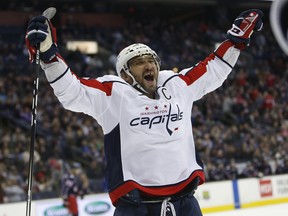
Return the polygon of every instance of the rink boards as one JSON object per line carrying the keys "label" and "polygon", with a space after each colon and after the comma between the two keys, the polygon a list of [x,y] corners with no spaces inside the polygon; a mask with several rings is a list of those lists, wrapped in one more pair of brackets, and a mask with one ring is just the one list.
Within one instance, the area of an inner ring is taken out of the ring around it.
{"label": "rink boards", "polygon": [[232,181],[226,181],[211,183],[207,183],[199,187],[195,195],[198,200],[203,211],[205,213],[229,210],[241,208],[246,208],[288,202],[288,175],[267,176],[262,178],[255,178],[243,179]]}

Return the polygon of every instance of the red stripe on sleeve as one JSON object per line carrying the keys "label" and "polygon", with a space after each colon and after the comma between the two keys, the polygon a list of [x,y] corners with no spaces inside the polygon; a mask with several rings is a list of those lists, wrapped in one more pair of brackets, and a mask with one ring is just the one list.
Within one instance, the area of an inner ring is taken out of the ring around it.
{"label": "red stripe on sleeve", "polygon": [[113,82],[106,82],[102,83],[97,80],[93,79],[94,80],[90,80],[79,78],[80,82],[84,85],[94,88],[98,89],[106,93],[107,96],[111,96]]}
{"label": "red stripe on sleeve", "polygon": [[183,80],[185,81],[188,86],[190,85],[198,79],[204,74],[207,72],[207,66],[208,62],[214,59],[215,57],[215,55],[213,53],[203,61],[200,62],[194,67],[184,75],[180,74],[179,77]]}
{"label": "red stripe on sleeve", "polygon": [[218,57],[223,58],[223,57],[227,51],[230,47],[234,46],[232,42],[229,40],[227,40],[223,42],[215,51],[215,53]]}

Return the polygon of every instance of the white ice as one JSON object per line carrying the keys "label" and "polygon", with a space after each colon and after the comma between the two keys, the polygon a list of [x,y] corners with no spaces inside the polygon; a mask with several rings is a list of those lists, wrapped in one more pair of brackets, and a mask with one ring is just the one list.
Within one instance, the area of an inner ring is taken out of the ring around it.
{"label": "white ice", "polygon": [[272,216],[270,215],[279,216],[288,216],[288,203],[283,203],[285,204],[280,204],[270,205],[258,207],[242,209],[236,209],[238,210],[220,212],[214,213],[208,213],[203,215],[206,216]]}

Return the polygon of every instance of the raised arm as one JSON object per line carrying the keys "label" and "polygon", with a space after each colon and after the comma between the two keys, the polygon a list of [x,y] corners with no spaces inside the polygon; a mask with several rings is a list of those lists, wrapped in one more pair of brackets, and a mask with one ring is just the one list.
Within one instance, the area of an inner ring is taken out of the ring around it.
{"label": "raised arm", "polygon": [[111,103],[111,97],[112,87],[115,80],[111,79],[106,79],[104,82],[103,79],[86,79],[78,77],[74,74],[58,52],[57,43],[56,31],[51,22],[45,16],[36,16],[30,20],[26,35],[26,43],[29,53],[29,59],[31,63],[35,62],[37,47],[40,43],[40,57],[42,69],[43,69],[49,83],[52,87],[56,96],[65,108],[77,112],[82,112],[92,116],[96,119],[101,121],[99,118]]}
{"label": "raised arm", "polygon": [[200,62],[194,67],[186,69],[180,72],[180,77],[185,81],[188,86],[191,86],[194,97],[194,100],[200,99],[204,95],[220,87],[234,67],[237,61],[240,54],[240,51],[246,48],[250,45],[250,41],[253,31],[261,31],[263,24],[261,18],[263,14],[259,9],[253,9],[242,12],[235,20],[233,24],[231,29],[227,31],[227,40],[221,43],[216,50],[212,53],[204,60]]}

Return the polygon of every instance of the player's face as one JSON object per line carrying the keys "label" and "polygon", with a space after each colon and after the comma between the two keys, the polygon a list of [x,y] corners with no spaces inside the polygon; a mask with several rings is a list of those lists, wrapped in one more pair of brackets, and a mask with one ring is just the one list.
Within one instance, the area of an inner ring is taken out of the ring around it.
{"label": "player's face", "polygon": [[159,73],[156,63],[154,59],[151,55],[142,55],[144,56],[136,57],[134,58],[129,61],[129,64],[130,70],[136,81],[149,93],[154,94],[157,88],[158,75]]}

